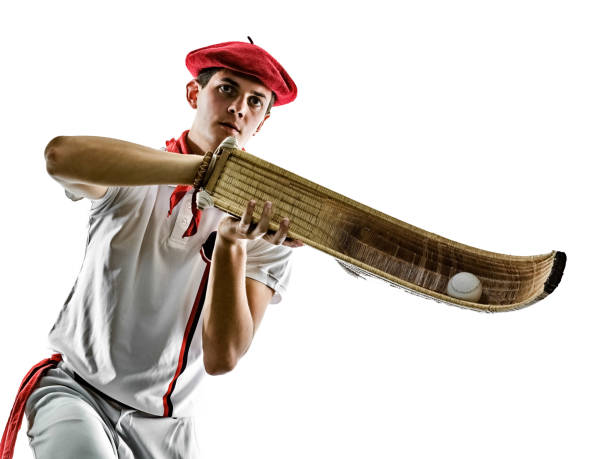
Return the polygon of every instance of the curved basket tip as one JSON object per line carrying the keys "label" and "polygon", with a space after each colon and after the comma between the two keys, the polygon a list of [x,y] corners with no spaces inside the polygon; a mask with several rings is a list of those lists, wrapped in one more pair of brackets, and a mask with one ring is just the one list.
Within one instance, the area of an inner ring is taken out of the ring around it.
{"label": "curved basket tip", "polygon": [[559,284],[563,275],[564,269],[566,264],[567,258],[566,253],[557,251],[555,254],[555,257],[551,271],[547,280],[544,287],[544,291],[548,294],[551,294]]}

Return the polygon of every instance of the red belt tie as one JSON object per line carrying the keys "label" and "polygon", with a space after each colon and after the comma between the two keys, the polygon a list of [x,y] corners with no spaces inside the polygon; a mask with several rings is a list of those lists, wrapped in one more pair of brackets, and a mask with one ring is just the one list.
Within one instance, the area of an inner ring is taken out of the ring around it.
{"label": "red belt tie", "polygon": [[50,368],[55,368],[62,359],[61,354],[54,354],[52,357],[44,360],[35,365],[26,375],[21,384],[8,420],[4,431],[0,445],[0,459],[11,459],[13,456],[17,435],[21,426],[25,410],[26,403],[30,395],[38,382]]}

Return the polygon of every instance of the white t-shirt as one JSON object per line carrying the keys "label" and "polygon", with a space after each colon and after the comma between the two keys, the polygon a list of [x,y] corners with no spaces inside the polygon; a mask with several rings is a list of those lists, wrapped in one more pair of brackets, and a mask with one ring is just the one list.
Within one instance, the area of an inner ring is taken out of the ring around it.
{"label": "white t-shirt", "polygon": [[[217,225],[225,213],[215,208],[203,209],[197,233],[190,237],[182,237],[191,220],[191,201],[193,190],[187,193],[168,216],[169,200],[175,187],[166,185],[133,187],[110,187],[102,198],[92,201],[86,251],[81,271],[49,336],[51,348],[62,354],[65,361],[86,381],[109,396],[132,407],[155,415],[176,416],[191,416],[196,391],[204,375],[202,343],[202,311]],[[285,291],[291,270],[291,249],[283,245],[275,246],[262,239],[247,242],[246,276],[266,284],[275,291],[272,303],[278,303]]]}

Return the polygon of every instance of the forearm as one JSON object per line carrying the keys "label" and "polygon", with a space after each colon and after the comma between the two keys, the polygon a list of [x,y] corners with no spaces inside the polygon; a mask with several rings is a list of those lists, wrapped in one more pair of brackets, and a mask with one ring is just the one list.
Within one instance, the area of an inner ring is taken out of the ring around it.
{"label": "forearm", "polygon": [[247,350],[252,340],[254,332],[253,321],[249,307],[245,283],[246,241],[228,242],[221,237],[217,235],[212,261],[204,309],[203,327],[202,331],[203,335],[204,361],[207,371],[212,374],[220,374],[231,370],[236,364],[238,360]]}
{"label": "forearm", "polygon": [[132,186],[158,184],[192,184],[202,158],[196,155],[184,155],[162,151],[132,143],[111,138],[87,136],[55,137],[47,146],[45,154],[49,175],[66,182],[111,186]]}

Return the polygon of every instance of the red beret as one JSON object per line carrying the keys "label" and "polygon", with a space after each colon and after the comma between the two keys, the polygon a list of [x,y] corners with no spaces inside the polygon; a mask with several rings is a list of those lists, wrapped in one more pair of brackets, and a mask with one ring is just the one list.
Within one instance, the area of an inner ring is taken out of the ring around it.
{"label": "red beret", "polygon": [[190,52],[186,58],[186,65],[193,77],[197,77],[202,69],[214,67],[221,67],[255,77],[269,89],[274,92],[276,99],[274,106],[286,104],[293,101],[297,95],[297,89],[294,82],[285,70],[270,54],[260,47],[251,43],[237,42],[225,42],[201,48]]}

